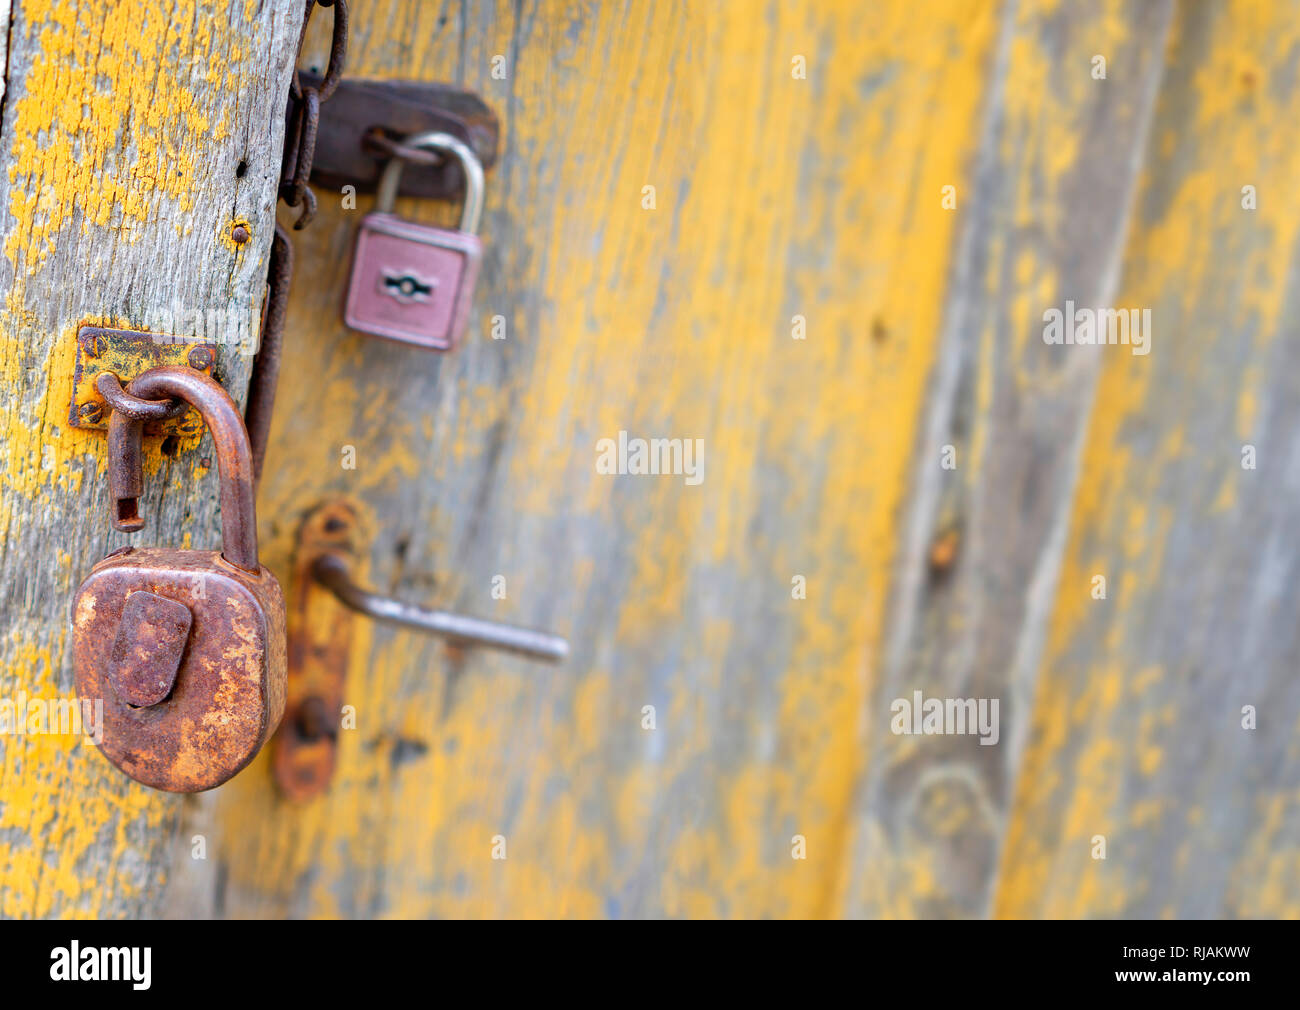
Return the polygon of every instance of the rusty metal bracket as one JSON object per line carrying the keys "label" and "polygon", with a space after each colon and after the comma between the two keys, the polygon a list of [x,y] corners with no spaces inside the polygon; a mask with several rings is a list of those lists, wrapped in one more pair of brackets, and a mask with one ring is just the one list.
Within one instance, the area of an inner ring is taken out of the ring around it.
{"label": "rusty metal bracket", "polygon": [[313,577],[313,568],[320,557],[337,556],[355,564],[360,524],[357,510],[346,501],[329,501],[309,513],[299,528],[293,560],[287,613],[288,679],[285,715],[273,739],[271,757],[272,772],[282,794],[291,801],[305,801],[327,790],[335,768],[341,707],[355,621],[350,611]]}
{"label": "rusty metal bracket", "polygon": [[[149,332],[84,325],[79,328],[69,418],[71,426],[78,429],[107,430],[111,411],[104,396],[96,386],[96,378],[104,371],[114,373],[123,387],[145,371],[162,366],[186,366],[211,376],[216,360],[216,344]],[[171,417],[146,421],[144,431],[149,434],[173,434],[185,438],[197,436],[203,431],[204,421],[196,409],[189,407]]]}
{"label": "rusty metal bracket", "polygon": [[[328,103],[321,103],[311,179],[313,183],[336,190],[348,184],[363,192],[375,191],[386,159],[384,152],[366,139],[377,131],[389,140],[399,142],[406,136],[435,131],[449,133],[468,144],[486,169],[496,161],[499,138],[499,124],[491,108],[476,95],[446,84],[410,81],[342,79]],[[456,200],[464,190],[460,166],[450,158],[443,165],[404,175],[401,196]],[[321,77],[301,70],[300,77],[304,87],[320,86]],[[294,107],[291,101],[287,115],[292,126]]]}

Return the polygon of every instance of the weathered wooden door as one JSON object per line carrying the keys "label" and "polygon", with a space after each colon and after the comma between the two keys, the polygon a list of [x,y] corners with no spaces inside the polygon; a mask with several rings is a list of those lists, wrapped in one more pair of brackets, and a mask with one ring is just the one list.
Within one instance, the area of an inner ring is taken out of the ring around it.
{"label": "weathered wooden door", "polygon": [[[1300,915],[1293,463],[1300,411],[1296,319],[1300,94],[1295,3],[471,3],[353,0],[349,76],[452,81],[483,96],[502,120],[502,158],[488,176],[484,266],[466,345],[439,356],[349,333],[338,314],[355,228],[370,202],[321,189],[318,219],[301,235],[279,400],[259,505],[264,561],[288,580],[298,522],[319,501],[351,500],[368,525],[365,578],[391,595],[564,633],[574,651],[555,669],[359,622],[346,676],[357,729],[343,731],[332,790],[304,806],[279,799],[264,756],[219,791],[181,800],[134,786],[86,746],[55,737],[0,737],[0,913],[10,916],[1097,916]],[[67,604],[81,575],[108,546],[102,441],[66,428],[71,333],[85,317],[135,324],[161,304],[233,311],[260,298],[272,222],[284,98],[302,5],[133,0],[115,5],[14,5],[2,126],[4,457],[0,505],[4,692],[68,693]],[[215,487],[200,448],[165,456],[152,450],[148,538],[213,543]],[[1066,303],[1151,309],[1150,351],[1046,344],[1043,312]],[[1001,700],[998,742],[891,733],[891,702],[914,695]],[[701,439],[702,479],[601,473],[597,442],[627,437]],[[403,200],[403,214],[450,224],[455,206]],[[233,347],[221,362],[228,387],[242,391],[249,361]],[[324,61],[328,18],[309,32],[305,62]],[[236,218],[254,232],[242,251],[223,241]]]}

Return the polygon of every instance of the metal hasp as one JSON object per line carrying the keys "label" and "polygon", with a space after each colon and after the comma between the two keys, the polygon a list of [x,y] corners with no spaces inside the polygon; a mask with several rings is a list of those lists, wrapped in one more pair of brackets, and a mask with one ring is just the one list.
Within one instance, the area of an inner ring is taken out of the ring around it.
{"label": "metal hasp", "polygon": [[[166,366],[183,366],[211,376],[217,359],[217,346],[212,343],[149,332],[84,324],[78,328],[69,424],[78,429],[106,430],[113,407],[114,391],[149,369]],[[174,434],[182,438],[198,437],[205,423],[197,410],[182,402],[175,410],[161,410],[145,416],[147,434]],[[115,380],[105,385],[100,382],[106,373]]]}
{"label": "metal hasp", "polygon": [[[218,462],[223,541],[222,556],[230,564],[255,573],[259,571],[252,462],[246,430],[236,405],[223,388],[209,377],[189,368],[156,368],[137,377],[129,384],[128,393],[145,400],[181,399],[199,409],[211,432]],[[122,532],[136,532],[145,525],[138,511],[138,501],[143,491],[142,421],[115,410],[109,425],[108,473],[112,503],[111,524]]]}
{"label": "metal hasp", "polygon": [[[349,77],[340,80],[329,102],[320,105],[311,181],[336,190],[348,184],[365,193],[376,190],[385,163],[390,159],[393,145],[412,135],[434,132],[450,134],[469,146],[485,169],[496,163],[499,138],[499,124],[491,108],[476,95],[446,84],[411,81],[361,80]],[[409,173],[403,184],[402,195],[422,198],[455,199],[466,190],[461,168],[454,159],[446,159],[432,170]],[[300,70],[303,87],[319,86],[321,77]]]}
{"label": "metal hasp", "polygon": [[280,793],[291,801],[304,801],[327,790],[335,768],[340,715],[355,623],[347,612],[310,574],[316,558],[334,551],[352,557],[359,537],[357,512],[346,502],[333,501],[312,510],[299,527],[288,587],[287,636],[288,677],[285,715],[271,743],[271,767]]}
{"label": "metal hasp", "polygon": [[431,609],[378,595],[357,585],[352,578],[361,544],[357,511],[346,501],[332,501],[315,508],[304,520],[299,530],[288,616],[288,690],[285,717],[272,743],[272,769],[281,793],[290,800],[304,801],[326,791],[334,771],[345,680],[353,640],[354,612],[405,629],[442,636],[461,647],[484,646],[543,661],[558,662],[570,651],[566,639],[549,633]]}

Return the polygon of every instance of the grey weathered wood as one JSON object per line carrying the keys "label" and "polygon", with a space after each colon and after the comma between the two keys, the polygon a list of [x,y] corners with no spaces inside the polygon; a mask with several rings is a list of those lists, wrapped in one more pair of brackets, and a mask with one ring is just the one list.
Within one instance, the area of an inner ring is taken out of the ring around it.
{"label": "grey weathered wood", "polygon": [[[919,876],[933,880],[901,910],[920,916],[977,916],[987,913],[997,875],[1003,833],[1031,711],[1038,667],[1072,508],[1073,489],[1093,391],[1104,354],[1129,350],[1049,346],[1042,340],[1043,310],[1071,299],[1078,305],[1109,306],[1115,295],[1135,188],[1161,73],[1170,2],[1133,7],[1125,38],[1107,53],[1108,80],[1090,79],[1092,50],[1079,42],[1102,18],[1099,5],[1086,3],[1026,18],[1013,2],[1004,7],[982,138],[949,288],[943,332],[908,503],[874,701],[866,715],[871,756],[857,805],[858,829],[850,866],[849,913],[866,916],[900,912],[894,890]],[[983,747],[976,736],[904,736],[890,732],[891,702],[918,690],[926,697],[999,699],[1001,740]],[[1011,116],[1007,85],[1020,45],[1054,68],[1039,118]],[[1035,274],[1058,279],[1023,321],[1014,312],[1027,293],[1017,273],[1027,258]],[[1059,151],[1043,140],[1046,122],[1077,144],[1078,157],[1058,175]],[[930,550],[940,544],[956,551],[951,563],[932,563]],[[956,469],[940,466],[945,444],[956,448]],[[1021,208],[1027,193],[1040,209],[1027,223]]]}
{"label": "grey weathered wood", "polygon": [[[1300,281],[1293,192],[1300,165],[1293,129],[1300,120],[1300,88],[1293,42],[1272,43],[1275,25],[1294,26],[1300,10],[1294,2],[1270,9],[1262,22],[1242,21],[1240,8],[1215,4],[1180,5],[1152,135],[1179,141],[1149,157],[1133,223],[1124,287],[1152,310],[1154,333],[1149,356],[1114,368],[1098,399],[1099,423],[1081,510],[1063,589],[1087,601],[1053,638],[1032,743],[1024,762],[1010,851],[1030,857],[1030,869],[1008,865],[1008,911],[1023,915],[1185,919],[1300,916],[1300,793],[1300,627],[1295,610],[1300,585]],[[1205,89],[1191,84],[1249,47],[1252,58]],[[1094,600],[1087,585],[1095,573],[1107,576],[1107,598]],[[1092,858],[1092,836],[1106,837],[1106,860]],[[1243,187],[1256,189],[1255,208],[1243,207]],[[1254,729],[1243,726],[1245,705],[1254,707]],[[1254,449],[1255,467],[1242,466],[1245,447]],[[1185,246],[1169,236],[1197,236]]]}
{"label": "grey weathered wood", "polygon": [[[272,0],[250,7],[211,0],[188,12],[165,5],[76,4],[75,28],[36,21],[21,5],[13,14],[0,146],[8,172],[0,172],[0,247],[0,287],[7,295],[0,346],[0,429],[7,434],[0,485],[0,695],[73,696],[67,612],[79,580],[97,558],[128,539],[108,528],[103,434],[81,434],[67,427],[72,340],[82,319],[108,320],[143,328],[172,315],[171,333],[197,336],[196,312],[257,321],[271,239],[283,132],[283,107],[303,12],[302,0]],[[131,783],[88,745],[67,738],[55,749],[32,739],[0,736],[5,783],[0,802],[10,860],[0,859],[0,909],[5,915],[140,915],[154,910],[177,800]],[[216,472],[195,483],[197,461],[213,452],[206,438],[199,450],[169,461],[147,478],[142,510],[148,525],[134,542],[213,546],[218,538]],[[216,374],[241,399],[251,365],[251,345],[221,347]],[[42,887],[15,868],[14,860],[33,851],[53,882]],[[235,220],[249,222],[252,239],[238,252],[226,237]],[[162,44],[158,25],[191,18]],[[28,220],[9,212],[21,200],[37,201]],[[127,29],[104,27],[112,17],[139,19]],[[44,107],[29,101],[35,87],[43,87]],[[75,184],[60,183],[57,174],[79,172]],[[68,50],[51,46],[59,38],[72,42]]]}
{"label": "grey weathered wood", "polygon": [[[1142,914],[1286,910],[1293,883],[1296,694],[1287,678],[1297,647],[1284,610],[1264,610],[1269,597],[1293,597],[1288,511],[1296,395],[1293,326],[1255,348],[1269,365],[1257,376],[1243,366],[1251,326],[1207,294],[1157,323],[1160,342],[1220,310],[1219,330],[1193,375],[1178,352],[1153,351],[1153,398],[1122,436],[1137,455],[1151,452],[1154,430],[1176,418],[1203,452],[1196,461],[1166,461],[1129,494],[1176,514],[1236,461],[1230,396],[1203,413],[1216,381],[1258,391],[1262,478],[1224,518],[1198,510],[1176,522],[1168,572],[1132,612],[1101,606],[1046,667],[1044,644],[1079,497],[1080,452],[1100,374],[1127,351],[1046,347],[1040,337],[1045,307],[1115,301],[1126,247],[1184,177],[1159,180],[1169,153],[1148,141],[1160,88],[1159,139],[1181,134],[1190,79],[1224,6],[1183,7],[1188,30],[1175,75],[1163,67],[1171,3],[1132,4],[1119,18],[1101,4],[1003,8],[972,187],[960,186],[963,221],[942,336],[892,585],[871,585],[812,529],[840,531],[860,501],[825,497],[820,476],[849,458],[867,475],[849,488],[869,497],[875,461],[849,425],[772,440],[788,419],[754,404],[823,396],[837,378],[776,354],[754,375],[747,355],[697,370],[696,344],[722,338],[727,312],[692,312],[690,278],[716,272],[733,285],[739,314],[775,282],[849,305],[835,261],[871,244],[844,135],[812,136],[798,114],[774,141],[725,152],[733,193],[709,184],[720,160],[706,138],[728,118],[767,115],[771,105],[725,103],[679,82],[718,71],[701,44],[661,92],[641,91],[664,140],[647,162],[662,192],[708,190],[713,221],[741,220],[698,257],[690,222],[644,247],[592,222],[624,198],[618,164],[647,153],[632,136],[592,134],[568,103],[600,87],[599,110],[624,108],[606,80],[614,62],[648,79],[681,52],[620,21],[632,5],[586,10],[561,27],[549,11],[468,5],[445,24],[428,7],[408,2],[391,22],[354,21],[359,72],[469,81],[504,117],[505,157],[489,179],[488,257],[467,346],[440,358],[346,334],[336,304],[357,216],[330,193],[299,257],[288,376],[273,437],[262,524],[282,572],[301,510],[325,495],[356,497],[376,520],[365,545],[371,584],[405,597],[559,628],[574,638],[574,659],[558,672],[376,628],[351,665],[348,696],[362,707],[359,731],[344,735],[336,785],[320,802],[297,810],[277,800],[263,761],[216,794],[195,799],[177,843],[169,915],[600,914],[784,914],[792,908],[866,914],[979,916],[991,911],[999,875],[1021,852],[1005,833],[1024,805],[1038,816],[1033,847],[1053,873],[1039,912],[1096,914],[1110,904]],[[697,515],[645,483],[592,488],[587,440],[600,407],[618,397],[638,423],[716,422],[693,408],[731,385],[728,422],[750,437],[724,444],[754,468]],[[1113,835],[1105,902],[1070,902],[1084,853],[1067,830],[1091,747],[1173,713],[1154,780],[1121,770],[1117,815],[1167,797],[1193,800]],[[852,636],[802,637],[787,594],[791,571],[814,572],[808,605],[839,630],[863,618],[869,594],[889,595],[888,639],[863,676],[873,687],[862,748],[825,749],[825,717],[855,686],[817,680]],[[772,241],[746,188],[783,157],[809,160],[799,197],[848,191],[848,199],[815,202],[827,229],[792,253],[802,223],[792,201],[765,256],[814,259],[816,271],[741,275],[728,244]],[[890,736],[889,702],[918,688],[928,696],[999,697],[1002,741]],[[659,298],[625,346],[609,337],[610,302],[594,295],[548,303],[547,280],[594,259],[621,264],[609,287],[635,293],[646,274],[662,278]],[[807,866],[792,865],[787,845],[828,752],[837,762],[871,758],[849,814],[828,790]],[[1144,655],[1172,672],[1147,700],[1090,716],[1098,662],[1114,661],[1131,675]],[[1031,699],[1094,718],[1059,755],[1027,766]],[[1095,546],[1113,575],[1125,565],[1130,535],[1120,514],[1108,517]],[[1256,701],[1267,728],[1254,738],[1206,736],[1217,719],[1234,729],[1238,696]],[[573,384],[573,402],[530,413],[530,396],[557,373]],[[557,356],[547,342],[566,329],[601,344],[601,359]],[[836,340],[850,359],[875,307],[855,304]],[[639,705],[678,706],[654,737],[639,733]],[[489,864],[485,836],[499,828],[512,836],[510,867]],[[1024,777],[1058,773],[1063,786],[1012,804]],[[480,327],[496,311],[516,329],[498,346]],[[638,566],[681,565],[675,581],[637,581]],[[511,78],[494,84],[485,67],[496,52],[510,53]],[[511,599],[491,611],[489,579],[506,570]],[[1184,171],[1197,172],[1228,131],[1208,135]],[[1097,39],[1106,44],[1107,81],[1089,77]],[[870,113],[889,124],[896,108],[878,89]],[[190,859],[193,833],[208,835],[208,862]],[[1137,196],[1143,171],[1157,175],[1148,208]],[[337,465],[344,443],[358,447],[358,471]],[[421,205],[411,214],[451,221],[452,208]],[[942,445],[956,446],[958,470],[940,469]],[[1115,631],[1127,644],[1118,658],[1099,646]],[[781,35],[761,56],[779,64],[787,55]],[[646,591],[669,584],[678,609]],[[733,520],[719,552],[717,514]],[[1225,587],[1195,596],[1221,569]],[[1043,93],[1024,92],[1045,67]],[[1250,263],[1225,274],[1245,285]]]}

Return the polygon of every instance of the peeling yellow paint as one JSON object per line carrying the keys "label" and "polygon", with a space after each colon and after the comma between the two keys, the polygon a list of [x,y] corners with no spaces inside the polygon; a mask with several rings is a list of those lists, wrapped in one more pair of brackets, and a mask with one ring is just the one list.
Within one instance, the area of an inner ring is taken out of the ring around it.
{"label": "peeling yellow paint", "polygon": [[[1204,811],[1187,795],[1132,802],[1136,780],[1160,778],[1181,735],[1197,732],[1211,749],[1223,746],[1212,729],[1192,724],[1178,705],[1148,700],[1171,695],[1163,685],[1174,673],[1131,653],[1130,631],[1172,587],[1164,568],[1174,515],[1160,487],[1178,467],[1203,466],[1211,447],[1189,444],[1190,432],[1153,409],[1159,386],[1208,367],[1208,327],[1230,317],[1256,340],[1252,354],[1262,354],[1284,325],[1281,314],[1300,226],[1300,210],[1288,196],[1300,171],[1292,128],[1300,113],[1295,88],[1272,90],[1267,84],[1292,61],[1300,30],[1285,6],[1237,2],[1213,11],[1205,42],[1192,33],[1188,54],[1174,48],[1169,61],[1195,58],[1190,114],[1178,138],[1161,139],[1161,157],[1172,158],[1180,141],[1188,152],[1162,169],[1158,195],[1146,179],[1128,245],[1124,282],[1115,304],[1154,307],[1151,356],[1111,355],[1103,368],[1076,493],[1073,521],[1035,704],[1033,729],[1004,846],[995,913],[1006,917],[1119,915],[1142,894],[1140,881],[1127,878],[1117,862],[1090,859],[1086,836],[1106,834],[1114,853],[1115,840],[1145,833],[1206,830]],[[1261,797],[1268,816],[1251,830],[1252,852],[1237,860],[1236,886],[1225,914],[1299,916],[1295,843],[1280,840],[1281,822],[1294,814],[1292,797]],[[1205,511],[1226,521],[1238,506],[1242,482],[1252,479],[1231,444],[1220,461],[1208,464],[1217,492]],[[1246,367],[1235,393],[1237,437],[1249,442],[1261,412],[1254,390],[1266,379],[1257,367]],[[1095,601],[1082,591],[1095,571],[1107,573],[1114,587],[1109,601]],[[1190,836],[1173,859],[1179,873],[1194,873]],[[1221,275],[1224,256],[1231,256],[1242,288],[1229,290]],[[1259,210],[1243,209],[1241,187],[1249,182],[1260,191]],[[1162,100],[1178,111],[1188,95],[1172,87]],[[1177,10],[1178,25],[1207,14],[1184,5]],[[1159,442],[1152,453],[1133,450],[1152,429]],[[1128,838],[1129,851],[1154,842]],[[1233,712],[1226,712],[1224,728],[1235,727]]]}
{"label": "peeling yellow paint", "polygon": [[[507,423],[514,437],[492,492],[508,499],[521,527],[567,515],[576,523],[626,528],[627,584],[596,639],[582,643],[592,661],[545,677],[478,655],[447,698],[445,654],[401,634],[362,648],[348,678],[364,729],[345,735],[333,794],[297,813],[276,807],[255,767],[234,783],[220,807],[234,902],[268,915],[291,899],[282,881],[310,872],[309,895],[292,899],[316,915],[357,914],[358,901],[382,915],[620,915],[648,905],[672,916],[829,915],[841,910],[851,804],[865,758],[862,723],[918,421],[937,339],[957,215],[940,206],[943,185],[964,183],[995,24],[994,14],[955,7],[926,23],[900,5],[752,8],[741,5],[686,9],[641,3],[626,11],[542,5],[521,43],[513,11],[500,7],[466,65],[467,85],[514,114],[504,124],[515,167],[489,174],[485,243],[504,257],[504,276],[475,293],[484,326],[458,354],[498,354],[485,323],[511,293],[532,292],[528,310],[507,315],[508,339],[537,348],[502,387],[458,380],[455,357],[442,358],[439,383],[456,382],[446,413],[405,419],[356,383],[382,351],[342,331],[329,285],[295,287],[292,320],[284,371],[320,373],[318,389],[283,385],[261,514],[296,514],[332,483],[379,506],[403,481],[441,483],[474,464],[493,425]],[[700,606],[711,573],[770,592],[789,631],[787,670],[735,717],[756,750],[730,768],[715,766],[716,705],[740,703],[727,682],[751,675],[736,651],[760,632]],[[595,441],[626,429],[632,436],[704,438],[706,479],[698,488],[667,480],[641,488],[635,508],[655,521],[621,523],[618,483],[594,474]],[[431,9],[396,0],[355,5],[354,22],[409,25],[410,50],[396,54],[380,33],[353,48],[349,70],[361,76],[438,76],[454,45]],[[356,219],[325,198],[298,270],[341,278],[347,263],[325,262],[317,247],[346,248]],[[602,585],[614,558],[579,554],[568,571],[539,572],[526,553],[509,586],[531,596],[559,580]],[[751,529],[765,465],[785,477],[770,522],[790,533],[754,550]],[[701,817],[665,835],[665,806],[700,802]],[[400,201],[398,211],[423,220],[450,220],[456,208]],[[682,654],[656,658],[665,628],[683,629]],[[400,740],[421,740],[426,756],[393,768]],[[491,54],[511,52],[511,83],[492,81]],[[357,447],[357,471],[337,470],[341,446]],[[673,669],[661,685],[651,685],[642,662]],[[493,835],[507,836],[509,859],[488,858]],[[793,574],[807,576],[808,601],[790,599]],[[792,54],[808,57],[809,80],[790,76]],[[642,705],[656,705],[658,729],[640,729]],[[444,431],[451,451],[432,458],[426,446]],[[791,339],[792,315],[807,317],[807,339]],[[747,114],[714,96],[750,95]],[[642,186],[655,185],[657,210],[642,209]],[[791,858],[794,835],[805,838],[807,859]],[[319,53],[329,19],[308,37]],[[365,881],[381,866],[385,880],[376,892]],[[653,878],[637,870],[640,858],[654,859]],[[815,481],[799,467],[819,459]],[[510,105],[506,88],[529,97]]]}
{"label": "peeling yellow paint", "polygon": [[[193,208],[198,156],[215,129],[231,131],[229,118],[215,126],[209,110],[227,103],[267,67],[252,48],[238,41],[243,33],[255,34],[268,15],[247,7],[242,23],[197,0],[134,0],[93,6],[64,0],[34,0],[15,9],[4,120],[10,198],[3,210],[6,266],[14,272],[0,312],[0,382],[9,393],[0,411],[0,528],[6,537],[84,497],[87,480],[103,482],[103,433],[75,430],[68,425],[77,326],[83,322],[130,327],[142,322],[111,315],[43,320],[42,313],[59,300],[47,271],[52,250],[77,243],[102,253],[137,242],[161,223],[183,229]],[[163,883],[156,854],[172,835],[178,801],[129,782],[84,739],[43,735],[0,738],[0,917],[121,915],[156,905]],[[0,696],[62,697],[70,678],[68,604],[81,577],[88,526],[73,525],[38,564],[52,578],[54,598],[29,601],[7,617]],[[185,494],[191,467],[178,464],[167,469],[175,493]],[[153,476],[165,463],[155,443],[146,448],[146,473]],[[28,63],[14,57],[17,49],[32,56]]]}

